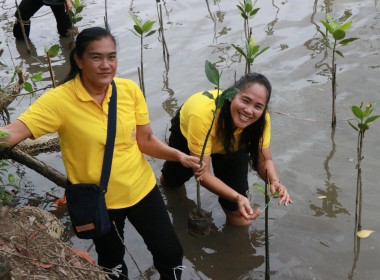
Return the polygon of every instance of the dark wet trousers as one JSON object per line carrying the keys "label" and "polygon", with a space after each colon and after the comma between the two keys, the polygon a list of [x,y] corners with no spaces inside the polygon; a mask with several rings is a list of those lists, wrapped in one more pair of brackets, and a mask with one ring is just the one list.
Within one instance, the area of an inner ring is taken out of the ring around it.
{"label": "dark wet trousers", "polygon": [[[58,33],[62,36],[66,36],[68,29],[72,27],[72,24],[69,15],[65,11],[65,6],[63,5],[50,6],[50,7],[56,19]],[[23,21],[29,21],[32,16],[41,8],[44,4],[42,0],[22,0],[19,6],[21,17]],[[17,21],[14,25],[13,29],[13,33],[17,40],[23,40],[23,37],[20,23]],[[30,29],[30,22],[25,24],[24,25],[27,37],[29,37]],[[19,18],[18,11],[16,9],[15,16],[18,20]]]}
{"label": "dark wet trousers", "polygon": [[[153,254],[153,262],[155,267],[163,280],[181,279],[181,269],[175,269],[182,265],[183,251],[182,247],[175,233],[159,189],[156,185],[152,191],[136,205],[127,208],[119,209],[112,209],[108,211],[111,219],[116,224],[118,233],[124,240],[124,231],[125,219],[127,218],[142,237],[148,249]],[[98,255],[98,264],[103,267],[111,269],[121,265],[122,277],[111,276],[112,279],[128,279],[128,271],[124,260],[125,248],[116,231],[113,229],[106,236],[94,240],[96,251]]]}
{"label": "dark wet trousers", "polygon": [[[228,155],[222,154],[211,154],[211,158],[214,175],[230,187],[242,195],[247,197],[248,185],[248,180],[247,178],[249,162],[249,156],[247,151],[239,150]],[[166,160],[161,171],[168,187],[176,188],[181,186],[193,176],[193,170],[190,168],[183,167],[180,163]],[[169,140],[169,146],[173,147],[187,154],[190,154],[187,141],[181,132],[180,127],[180,109],[171,121],[171,124]],[[222,207],[227,210],[234,211],[238,209],[237,204],[224,198],[220,197],[217,199]]]}

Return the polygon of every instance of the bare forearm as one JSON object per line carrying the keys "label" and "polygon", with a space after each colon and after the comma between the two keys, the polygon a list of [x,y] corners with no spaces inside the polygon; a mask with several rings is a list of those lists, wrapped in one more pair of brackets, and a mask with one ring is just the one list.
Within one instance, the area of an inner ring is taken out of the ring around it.
{"label": "bare forearm", "polygon": [[182,153],[179,151],[169,146],[162,142],[153,135],[150,135],[147,141],[146,141],[139,143],[139,147],[142,152],[152,157],[166,160],[171,161],[179,161]]}
{"label": "bare forearm", "polygon": [[9,136],[5,138],[0,138],[0,142],[4,142],[8,144],[9,146],[13,146],[25,139],[32,136],[32,133],[24,123],[18,120],[16,120],[9,125],[2,127],[0,127],[0,131],[3,131],[10,135]]}

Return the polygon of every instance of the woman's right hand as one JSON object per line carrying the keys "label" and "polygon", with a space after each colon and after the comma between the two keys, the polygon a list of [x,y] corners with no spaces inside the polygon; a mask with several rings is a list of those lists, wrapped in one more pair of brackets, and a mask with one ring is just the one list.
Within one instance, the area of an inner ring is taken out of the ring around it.
{"label": "woman's right hand", "polygon": [[238,194],[236,198],[236,202],[238,205],[238,209],[241,215],[247,220],[251,220],[255,219],[259,216],[261,212],[259,208],[258,208],[254,211],[251,206],[248,198],[242,195]]}

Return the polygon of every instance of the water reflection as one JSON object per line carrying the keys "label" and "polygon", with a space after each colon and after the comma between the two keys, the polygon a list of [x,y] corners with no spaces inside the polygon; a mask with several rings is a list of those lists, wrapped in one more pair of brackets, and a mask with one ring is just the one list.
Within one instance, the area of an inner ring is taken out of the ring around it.
{"label": "water reflection", "polygon": [[342,206],[342,205],[338,200],[338,192],[340,189],[335,184],[331,182],[331,173],[329,169],[329,162],[333,157],[335,153],[336,149],[336,145],[334,139],[335,133],[335,129],[336,128],[332,127],[331,134],[331,138],[332,146],[331,150],[329,154],[324,162],[324,167],[326,171],[326,178],[325,182],[326,190],[320,189],[317,190],[317,194],[320,196],[324,196],[327,198],[321,199],[323,205],[320,207],[314,204],[310,204],[310,208],[315,211],[314,216],[322,216],[324,215],[331,218],[336,218],[340,214],[349,214],[348,210]]}
{"label": "water reflection", "polygon": [[182,187],[174,190],[168,189],[162,190],[166,199],[167,209],[172,216],[173,224],[184,249],[184,255],[194,266],[196,274],[190,279],[203,279],[202,274],[213,279],[240,279],[241,275],[249,275],[264,263],[264,257],[261,255],[256,255],[256,247],[263,247],[264,231],[258,231],[250,232],[248,227],[234,227],[226,224],[219,228],[214,225],[210,234],[206,236],[193,236],[188,233],[187,228],[188,215],[191,209],[196,207],[195,202],[186,197],[186,188]]}

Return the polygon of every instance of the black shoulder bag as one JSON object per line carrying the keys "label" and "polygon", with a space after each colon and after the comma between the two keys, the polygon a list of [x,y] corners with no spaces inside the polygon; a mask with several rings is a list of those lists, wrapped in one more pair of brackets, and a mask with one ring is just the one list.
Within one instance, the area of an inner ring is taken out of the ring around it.
{"label": "black shoulder bag", "polygon": [[114,81],[112,81],[112,95],[110,99],[107,130],[107,136],[103,163],[100,184],[99,188],[96,184],[88,184],[82,183],[69,185],[66,189],[65,193],[66,197],[68,210],[74,231],[77,237],[83,239],[92,239],[102,237],[110,231],[111,225],[106,206],[105,199],[112,163],[116,130],[116,117],[117,91]]}

